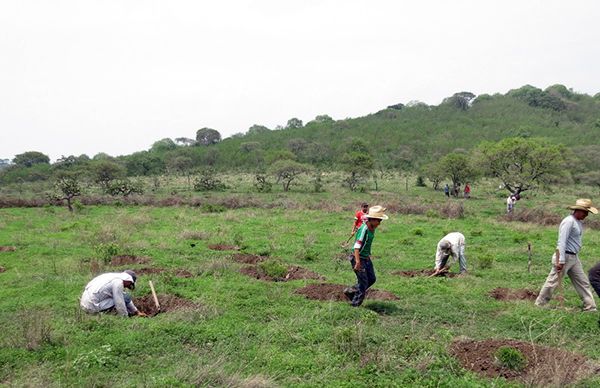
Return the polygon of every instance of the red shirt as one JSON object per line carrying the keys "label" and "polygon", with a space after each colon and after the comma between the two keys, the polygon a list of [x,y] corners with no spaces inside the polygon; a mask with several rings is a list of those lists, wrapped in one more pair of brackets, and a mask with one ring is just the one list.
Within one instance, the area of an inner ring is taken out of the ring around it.
{"label": "red shirt", "polygon": [[368,218],[367,217],[367,213],[363,213],[362,210],[358,210],[355,215],[355,220],[356,218],[354,225],[357,228],[359,228],[362,224],[366,222]]}

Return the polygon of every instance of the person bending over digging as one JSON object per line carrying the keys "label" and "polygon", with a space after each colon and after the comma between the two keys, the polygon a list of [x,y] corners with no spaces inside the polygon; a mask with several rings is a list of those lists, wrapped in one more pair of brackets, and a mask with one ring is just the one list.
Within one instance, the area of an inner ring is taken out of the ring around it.
{"label": "person bending over digging", "polygon": [[592,201],[589,199],[578,199],[575,205],[567,207],[574,212],[563,219],[559,227],[557,247],[552,259],[553,266],[535,302],[535,306],[544,306],[550,301],[554,290],[560,285],[563,275],[567,274],[576,290],[583,302],[583,311],[596,311],[597,309],[590,287],[590,283],[583,270],[578,254],[582,246],[583,225],[582,221],[586,218],[589,213],[597,214],[598,210],[592,206]]}
{"label": "person bending over digging", "polygon": [[116,312],[116,314],[124,317],[131,316],[146,316],[146,314],[139,311],[133,303],[130,295],[124,292],[124,288],[134,289],[137,276],[132,270],[128,270],[118,273],[105,273],[98,276],[91,280],[86,286],[80,301],[81,308],[88,313]]}
{"label": "person bending over digging", "polygon": [[458,260],[460,269],[460,274],[466,274],[467,270],[467,263],[465,255],[465,239],[464,235],[458,232],[452,232],[443,237],[438,243],[436,252],[434,273],[430,276],[439,276],[448,272],[451,264],[448,262],[451,255],[452,259],[453,264]]}
{"label": "person bending over digging", "polygon": [[382,220],[389,219],[384,213],[387,209],[380,206],[373,206],[368,210],[367,217],[367,221],[357,230],[354,246],[349,258],[353,269],[357,278],[357,285],[344,289],[344,293],[354,307],[360,306],[364,300],[368,288],[374,284],[376,280],[374,268],[371,259],[371,247],[374,237],[375,230],[379,225]]}

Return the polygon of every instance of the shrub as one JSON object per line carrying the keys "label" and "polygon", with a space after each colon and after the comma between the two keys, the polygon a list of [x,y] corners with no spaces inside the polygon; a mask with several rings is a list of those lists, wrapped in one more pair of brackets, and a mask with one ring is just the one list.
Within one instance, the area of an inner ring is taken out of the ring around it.
{"label": "shrub", "polygon": [[268,260],[262,262],[258,264],[259,269],[263,271],[265,275],[269,276],[273,278],[281,278],[285,277],[288,271],[286,266],[278,260]]}
{"label": "shrub", "polygon": [[424,233],[423,229],[419,228],[417,228],[413,230],[413,234],[417,236],[423,236],[424,234]]}
{"label": "shrub", "polygon": [[513,347],[507,346],[501,346],[495,353],[495,359],[498,364],[502,367],[507,368],[511,370],[520,371],[524,369],[527,365],[527,361],[525,357],[520,350]]}
{"label": "shrub", "polygon": [[195,179],[193,187],[195,191],[221,191],[226,189],[226,186],[216,175],[213,169],[207,169],[200,176]]}
{"label": "shrub", "polygon": [[205,213],[220,213],[226,211],[226,209],[224,206],[216,204],[211,204],[207,203],[200,206],[200,210]]}
{"label": "shrub", "polygon": [[270,183],[267,179],[266,175],[262,174],[257,174],[256,173],[255,178],[254,186],[258,192],[266,193],[267,192],[271,192],[272,188],[272,183]]}
{"label": "shrub", "polygon": [[143,188],[140,182],[133,182],[127,179],[122,180],[116,180],[110,183],[106,189],[107,194],[114,196],[122,195],[122,196],[126,197],[132,194],[143,194]]}
{"label": "shrub", "polygon": [[100,243],[95,247],[96,251],[105,264],[107,264],[111,261],[112,257],[118,254],[120,249],[116,243],[112,242],[106,243]]}
{"label": "shrub", "polygon": [[478,256],[477,261],[477,266],[481,269],[488,269],[492,268],[494,260],[493,256],[489,254],[482,254]]}
{"label": "shrub", "polygon": [[422,176],[417,176],[416,182],[416,186],[419,187],[426,187],[426,185]]}

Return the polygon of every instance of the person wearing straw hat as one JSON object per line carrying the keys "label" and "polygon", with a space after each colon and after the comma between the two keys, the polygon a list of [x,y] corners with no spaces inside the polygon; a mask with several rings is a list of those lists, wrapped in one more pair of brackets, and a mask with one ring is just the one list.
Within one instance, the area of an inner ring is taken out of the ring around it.
{"label": "person wearing straw hat", "polygon": [[596,306],[590,286],[588,278],[584,272],[578,254],[582,246],[583,226],[582,221],[587,217],[589,213],[597,214],[598,210],[592,206],[592,201],[589,199],[578,199],[575,205],[569,206],[568,209],[573,210],[572,214],[564,218],[559,227],[557,247],[552,259],[553,266],[534,304],[541,307],[547,304],[550,300],[554,291],[560,284],[564,273],[568,275],[576,291],[579,295],[583,302],[583,311],[596,311]]}
{"label": "person wearing straw hat", "polygon": [[453,263],[459,261],[460,274],[463,275],[467,273],[467,263],[465,255],[465,239],[464,235],[458,232],[452,232],[443,237],[438,243],[436,251],[434,273],[430,276],[437,276],[448,272],[451,263],[447,263],[451,255]]}
{"label": "person wearing straw hat", "polygon": [[351,302],[352,307],[358,307],[363,303],[367,290],[375,283],[376,279],[375,273],[371,258],[371,247],[374,237],[375,230],[383,220],[389,219],[385,214],[386,208],[379,206],[374,206],[368,209],[367,217],[367,221],[360,227],[356,233],[355,241],[352,252],[349,258],[353,269],[357,278],[357,284],[352,287],[344,288],[344,293]]}
{"label": "person wearing straw hat", "polygon": [[124,292],[124,288],[134,289],[137,277],[134,271],[127,270],[122,272],[108,273],[101,274],[90,281],[86,286],[80,301],[81,308],[88,313],[110,312],[115,311],[117,315],[125,317],[132,316],[146,316],[146,314],[139,311],[133,303],[130,295]]}

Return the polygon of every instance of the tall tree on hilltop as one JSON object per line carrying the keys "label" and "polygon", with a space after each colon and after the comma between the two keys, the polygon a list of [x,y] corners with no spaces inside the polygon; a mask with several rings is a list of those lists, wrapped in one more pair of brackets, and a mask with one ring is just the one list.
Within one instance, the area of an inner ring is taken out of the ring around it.
{"label": "tall tree on hilltop", "polygon": [[206,146],[219,143],[221,140],[221,134],[216,130],[210,128],[206,128],[199,129],[196,134],[196,140],[197,144],[201,145]]}
{"label": "tall tree on hilltop", "polygon": [[29,151],[21,154],[15,155],[13,162],[16,166],[23,167],[30,167],[36,164],[50,164],[50,158],[46,155],[40,152],[36,151]]}

